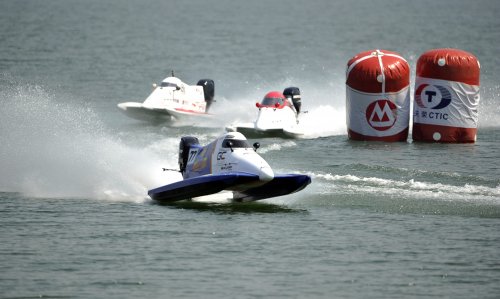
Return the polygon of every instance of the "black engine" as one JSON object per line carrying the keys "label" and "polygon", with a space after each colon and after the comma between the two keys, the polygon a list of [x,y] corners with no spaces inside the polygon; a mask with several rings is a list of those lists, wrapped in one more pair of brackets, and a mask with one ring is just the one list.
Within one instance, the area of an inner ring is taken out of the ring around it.
{"label": "black engine", "polygon": [[208,112],[211,105],[214,100],[215,90],[215,84],[213,80],[209,79],[200,79],[197,84],[199,86],[203,86],[204,92],[204,96],[206,103],[206,112]]}
{"label": "black engine", "polygon": [[179,168],[182,173],[185,171],[189,156],[189,152],[191,145],[198,144],[200,143],[196,137],[188,136],[183,136],[179,144],[179,151],[178,158]]}
{"label": "black engine", "polygon": [[294,106],[298,114],[300,113],[301,105],[301,98],[300,91],[298,87],[289,87],[284,89],[283,94],[287,99],[291,99]]}

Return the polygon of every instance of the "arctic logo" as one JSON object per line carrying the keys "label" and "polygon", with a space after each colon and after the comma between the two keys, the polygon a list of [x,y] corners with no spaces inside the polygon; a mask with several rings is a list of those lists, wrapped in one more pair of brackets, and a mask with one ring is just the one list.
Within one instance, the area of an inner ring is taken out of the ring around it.
{"label": "arctic logo", "polygon": [[439,85],[421,84],[417,89],[415,93],[415,101],[417,105],[421,108],[438,109],[442,109],[448,106],[451,102],[451,94],[447,88]]}
{"label": "arctic logo", "polygon": [[381,99],[371,103],[366,110],[366,118],[371,127],[379,131],[384,131],[390,129],[394,124],[396,120],[397,116],[396,109],[397,109],[396,105],[392,102],[386,99]]}

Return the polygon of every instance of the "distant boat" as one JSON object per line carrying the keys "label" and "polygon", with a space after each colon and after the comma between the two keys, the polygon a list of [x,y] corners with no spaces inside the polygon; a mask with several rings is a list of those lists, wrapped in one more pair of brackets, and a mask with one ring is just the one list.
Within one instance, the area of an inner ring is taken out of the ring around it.
{"label": "distant boat", "polygon": [[143,103],[135,102],[126,102],[118,104],[118,107],[128,116],[132,118],[144,121],[173,121],[189,117],[198,116],[208,116],[210,106],[214,100],[214,81],[210,79],[202,79],[198,81],[197,85],[189,85],[183,82],[172,74],[172,76],[165,78],[159,85],[153,84],[154,90],[146,99]]}
{"label": "distant boat", "polygon": [[301,109],[301,97],[299,88],[295,87],[288,87],[282,93],[278,91],[273,91],[266,94],[261,102],[257,102],[255,106],[259,109],[257,119],[252,123],[246,123],[234,124],[226,127],[226,131],[231,132],[240,132],[249,138],[270,137],[299,138],[304,134],[299,126],[299,121],[298,117]]}

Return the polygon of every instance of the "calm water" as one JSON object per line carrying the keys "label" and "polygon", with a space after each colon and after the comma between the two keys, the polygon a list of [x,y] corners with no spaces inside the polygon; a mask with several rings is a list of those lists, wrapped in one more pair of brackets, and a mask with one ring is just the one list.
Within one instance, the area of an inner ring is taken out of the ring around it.
{"label": "calm water", "polygon": [[[500,298],[500,108],[499,1],[323,1],[228,1],[119,1],[5,0],[0,4],[0,298],[342,298]],[[347,140],[345,120],[345,64],[358,52],[376,48],[397,51],[409,61],[413,74],[419,54],[441,46],[458,48],[474,53],[481,62],[481,96],[478,141],[474,144],[394,143],[355,142]],[[176,173],[161,172],[161,167],[176,168],[178,139],[184,135],[198,136],[203,144],[212,141],[230,122],[254,120],[254,104],[268,91],[293,85],[301,88],[307,139],[296,140],[262,139],[260,153],[277,172],[299,172],[311,175],[314,182],[300,193],[249,204],[231,204],[216,196],[211,202],[185,202],[164,206],[147,199],[147,190],[180,178]],[[171,71],[191,85],[201,78],[215,79],[217,101],[213,107],[214,119],[171,127],[137,122],[121,114],[115,104],[126,101],[143,101],[151,91],[151,84],[165,78]]]}

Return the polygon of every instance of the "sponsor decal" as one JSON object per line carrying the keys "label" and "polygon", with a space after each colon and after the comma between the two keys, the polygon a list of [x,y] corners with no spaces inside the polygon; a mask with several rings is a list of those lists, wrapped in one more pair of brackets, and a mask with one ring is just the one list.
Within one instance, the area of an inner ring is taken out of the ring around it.
{"label": "sponsor decal", "polygon": [[376,130],[381,131],[385,131],[391,128],[395,124],[397,117],[397,106],[391,101],[387,99],[380,99],[373,102],[367,107],[366,112],[366,119],[370,126]]}
{"label": "sponsor decal", "polygon": [[225,156],[224,155],[228,152],[226,151],[221,151],[220,152],[219,151],[217,155],[217,159],[218,161],[222,160],[225,160]]}
{"label": "sponsor decal", "polygon": [[431,111],[430,112],[426,111],[422,111],[416,110],[414,113],[414,117],[418,117],[424,119],[446,120],[450,119],[449,118],[449,115],[446,113],[437,112]]}
{"label": "sponsor decal", "polygon": [[223,171],[232,171],[233,165],[231,164],[225,164],[221,166],[220,170]]}
{"label": "sponsor decal", "polygon": [[452,99],[450,91],[445,87],[440,85],[422,84],[416,89],[415,95],[415,101],[419,108],[426,108],[434,110],[442,109],[446,107],[450,104]]}

